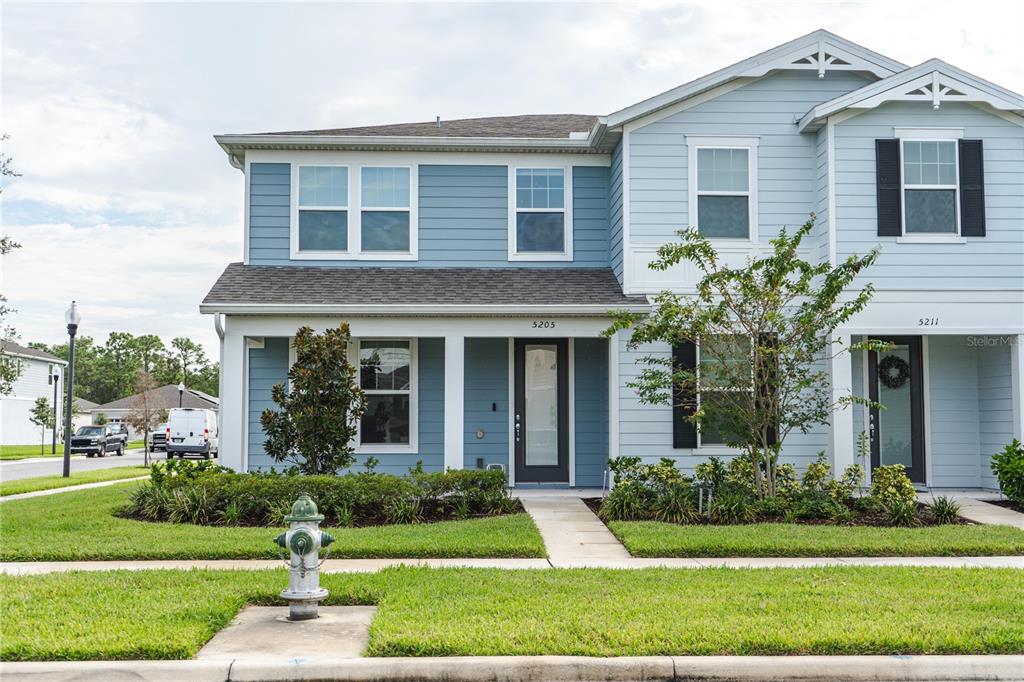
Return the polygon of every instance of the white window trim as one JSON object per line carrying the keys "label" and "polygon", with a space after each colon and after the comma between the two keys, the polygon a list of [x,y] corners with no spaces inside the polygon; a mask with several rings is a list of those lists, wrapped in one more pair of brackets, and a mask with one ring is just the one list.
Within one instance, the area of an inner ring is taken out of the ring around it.
{"label": "white window trim", "polygon": [[[418,164],[400,163],[334,163],[311,161],[291,162],[290,237],[290,259],[295,260],[358,260],[381,261],[418,261]],[[298,247],[299,241],[299,168],[304,166],[343,167],[348,170],[348,204],[346,208],[332,207],[302,206],[307,210],[346,210],[348,214],[348,249],[344,251],[300,251]],[[374,251],[361,251],[362,214],[363,210],[378,211],[407,211],[409,215],[409,252]],[[362,168],[408,168],[410,177],[409,188],[409,206],[389,208],[381,207],[362,208]]]}
{"label": "white window trim", "polygon": [[[573,260],[573,205],[572,200],[573,188],[572,165],[525,165],[523,166],[509,166],[508,181],[508,261],[539,262],[567,262]],[[562,252],[531,252],[519,253],[517,249],[517,217],[516,178],[518,169],[542,169],[546,170],[561,169],[564,174],[564,205],[562,209],[540,208],[522,209],[525,211],[541,213],[564,213],[564,243]]]}
{"label": "white window trim", "polygon": [[968,240],[961,235],[960,213],[961,191],[959,184],[959,146],[954,144],[954,158],[955,162],[954,175],[957,182],[953,185],[910,185],[911,190],[954,190],[955,201],[954,214],[956,229],[955,233],[906,233],[906,195],[907,185],[904,174],[905,154],[905,145],[906,141],[923,142],[944,142],[957,141],[964,136],[963,128],[894,128],[894,134],[900,141],[900,177],[901,189],[900,199],[901,221],[901,235],[895,239],[897,243],[926,243],[965,244]]}
{"label": "white window trim", "polygon": [[[373,336],[355,339],[350,344],[350,357],[356,369],[357,386],[361,386],[361,380],[359,359],[362,342],[367,341],[408,341],[410,349],[410,387],[408,392],[410,404],[409,444],[361,444],[361,418],[357,424],[354,446],[356,454],[406,454],[418,452],[418,338]],[[403,393],[403,391],[389,390],[364,390],[367,395]]]}
{"label": "white window trim", "polygon": [[[754,243],[758,241],[758,179],[757,175],[759,136],[703,136],[685,135],[688,152],[688,164],[687,168],[688,182],[688,226],[697,229],[698,204],[697,197],[701,195],[716,196],[729,196],[746,195],[748,199],[749,232],[747,238],[708,237],[713,242],[739,244]],[[748,191],[744,192],[698,191],[697,151],[701,149],[744,149],[748,151]]]}
{"label": "white window trim", "polygon": [[[702,430],[698,424],[696,429],[697,435],[697,449],[701,456],[718,455],[735,455],[740,453],[742,449],[730,447],[722,443],[702,444]],[[697,376],[696,389],[697,409],[700,410],[704,390],[701,386],[701,362],[700,358],[702,345],[699,341],[696,345],[696,366],[695,370]],[[751,388],[747,391],[740,389],[721,389],[707,388],[709,392],[749,392],[753,396],[754,388],[753,365],[751,371]],[[754,349],[751,345],[751,355]]]}

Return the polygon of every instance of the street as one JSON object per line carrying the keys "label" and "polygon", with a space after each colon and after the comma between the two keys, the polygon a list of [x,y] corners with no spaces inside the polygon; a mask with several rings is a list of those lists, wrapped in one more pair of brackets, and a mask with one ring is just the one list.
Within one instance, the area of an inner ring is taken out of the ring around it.
{"label": "street", "polygon": [[[7,461],[0,463],[0,481],[10,481],[28,478],[51,475],[58,475],[62,473],[63,457],[48,457],[22,460]],[[71,457],[71,473],[82,471],[133,465],[140,465],[144,463],[144,454],[142,448],[127,451],[124,456],[118,457],[110,454],[103,458],[88,458],[78,455]],[[167,456],[161,451],[157,451],[151,455],[151,460],[164,460]]]}

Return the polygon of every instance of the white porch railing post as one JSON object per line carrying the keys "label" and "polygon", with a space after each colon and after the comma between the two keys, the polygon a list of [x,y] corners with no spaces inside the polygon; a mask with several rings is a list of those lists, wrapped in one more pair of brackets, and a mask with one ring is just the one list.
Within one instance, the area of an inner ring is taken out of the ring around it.
{"label": "white porch railing post", "polygon": [[464,469],[464,385],[465,337],[461,335],[446,335],[444,355],[444,463],[445,469]]}
{"label": "white porch railing post", "polygon": [[[848,405],[833,412],[831,422],[831,442],[833,471],[837,476],[846,468],[854,463],[853,407]],[[834,356],[830,361],[830,370],[832,385],[832,397],[834,402],[842,398],[852,395],[852,365],[849,350],[851,339],[850,335],[838,335],[833,337],[832,352]]]}

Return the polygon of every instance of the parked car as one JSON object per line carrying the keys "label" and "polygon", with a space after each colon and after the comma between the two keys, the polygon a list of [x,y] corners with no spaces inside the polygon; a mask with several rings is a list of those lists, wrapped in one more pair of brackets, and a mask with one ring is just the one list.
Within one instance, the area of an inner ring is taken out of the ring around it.
{"label": "parked car", "polygon": [[111,435],[108,441],[108,448],[112,447],[115,441],[120,441],[122,446],[119,454],[123,454],[124,449],[126,449],[129,438],[129,434],[127,428],[123,423],[115,422],[107,423]]}
{"label": "parked car", "polygon": [[173,408],[169,411],[166,432],[166,449],[168,461],[176,456],[183,458],[190,455],[200,456],[207,459],[218,456],[218,437],[217,414],[212,410],[197,408]]}
{"label": "parked car", "polygon": [[166,451],[167,437],[167,423],[164,423],[157,426],[155,430],[150,435],[150,440],[149,449],[151,453],[160,450]]}
{"label": "parked car", "polygon": [[104,425],[89,425],[80,427],[72,436],[70,440],[70,450],[71,454],[80,453],[85,453],[87,457],[98,456],[102,457],[112,451],[119,456],[124,454],[124,443],[118,434],[114,432],[110,426]]}

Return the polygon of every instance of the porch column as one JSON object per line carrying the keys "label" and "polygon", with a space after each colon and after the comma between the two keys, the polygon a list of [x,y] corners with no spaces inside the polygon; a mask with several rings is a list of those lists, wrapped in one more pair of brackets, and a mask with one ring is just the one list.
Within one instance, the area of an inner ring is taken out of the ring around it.
{"label": "porch column", "polygon": [[225,318],[227,328],[222,342],[219,414],[219,463],[238,471],[244,470],[245,462],[244,452],[245,432],[248,427],[245,416],[247,387],[246,373],[247,363],[247,349],[244,335],[230,330],[230,318]]}
{"label": "porch column", "polygon": [[[847,405],[833,412],[831,419],[831,443],[833,472],[837,477],[846,468],[854,463],[854,439],[853,410],[851,406]],[[852,395],[852,367],[849,349],[851,341],[851,335],[838,335],[833,337],[831,352],[836,355],[830,360],[830,369],[832,385],[832,399],[834,403],[841,399]]]}
{"label": "porch column", "polygon": [[465,337],[461,335],[446,335],[444,342],[444,469],[462,469],[464,465],[464,387]]}
{"label": "porch column", "polygon": [[620,429],[619,422],[619,385],[620,379],[619,356],[619,331],[608,337],[608,456],[610,460],[619,456]]}
{"label": "porch column", "polygon": [[1013,337],[1011,347],[1011,399],[1012,403],[1013,433],[1014,438],[1024,441],[1024,334],[1020,334]]}

